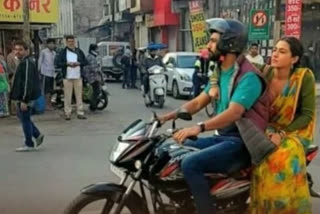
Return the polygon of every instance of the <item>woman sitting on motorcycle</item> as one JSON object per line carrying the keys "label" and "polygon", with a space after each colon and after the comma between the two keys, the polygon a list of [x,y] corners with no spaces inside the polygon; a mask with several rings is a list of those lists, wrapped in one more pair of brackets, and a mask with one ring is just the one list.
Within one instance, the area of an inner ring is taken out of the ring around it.
{"label": "woman sitting on motorcycle", "polygon": [[312,143],[314,135],[315,119],[315,80],[312,71],[309,69],[299,67],[299,62],[303,53],[303,48],[301,42],[297,39],[293,37],[284,37],[277,42],[273,50],[270,69],[264,69],[264,73],[270,84],[269,91],[271,99],[270,117],[271,119],[267,133],[273,143],[279,148],[254,169],[252,177],[251,204],[251,214],[259,214],[263,213],[270,214],[299,213],[307,214],[312,213],[306,171],[305,149]]}
{"label": "woman sitting on motorcycle", "polygon": [[98,46],[95,44],[91,44],[89,48],[89,53],[87,56],[88,65],[86,66],[85,67],[85,77],[89,84],[91,84],[93,91],[93,95],[90,104],[90,110],[95,111],[97,107],[97,100],[100,93],[101,76],[100,73],[100,66],[97,59],[98,53]]}

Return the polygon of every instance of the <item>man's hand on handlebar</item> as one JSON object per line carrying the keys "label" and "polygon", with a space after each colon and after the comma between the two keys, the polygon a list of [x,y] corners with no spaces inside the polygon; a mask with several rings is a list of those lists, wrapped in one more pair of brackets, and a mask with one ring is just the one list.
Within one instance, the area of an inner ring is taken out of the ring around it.
{"label": "man's hand on handlebar", "polygon": [[183,130],[178,131],[173,135],[173,139],[180,144],[183,144],[186,139],[190,138],[194,138],[199,135],[201,131],[199,126],[192,126],[194,127],[187,128],[181,129]]}

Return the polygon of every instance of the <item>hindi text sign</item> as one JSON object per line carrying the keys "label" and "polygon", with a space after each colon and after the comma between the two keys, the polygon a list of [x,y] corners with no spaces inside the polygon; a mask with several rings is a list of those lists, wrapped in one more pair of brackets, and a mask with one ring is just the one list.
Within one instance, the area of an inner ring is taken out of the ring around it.
{"label": "hindi text sign", "polygon": [[293,36],[299,39],[300,39],[301,35],[301,18],[302,4],[302,0],[287,0],[286,4],[285,21],[285,35],[288,36]]}
{"label": "hindi text sign", "polygon": [[[30,15],[30,19],[31,23],[57,23],[59,16],[58,11],[59,0],[29,0]],[[0,22],[23,22],[23,0],[0,0]]]}
{"label": "hindi text sign", "polygon": [[189,2],[190,16],[190,21],[192,33],[194,51],[198,52],[202,49],[206,47],[208,40],[206,30],[206,26],[204,14],[202,6],[199,1],[191,1]]}

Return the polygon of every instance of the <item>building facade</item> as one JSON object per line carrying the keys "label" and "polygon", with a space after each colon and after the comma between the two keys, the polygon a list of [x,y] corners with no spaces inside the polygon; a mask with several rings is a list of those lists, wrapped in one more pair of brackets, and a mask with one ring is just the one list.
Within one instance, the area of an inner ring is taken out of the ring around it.
{"label": "building facade", "polygon": [[[23,38],[23,0],[11,1],[0,0],[0,48],[5,56],[12,50],[14,41]],[[40,44],[42,40],[48,37],[48,33],[52,26],[58,22],[59,18],[59,0],[52,0],[46,4],[40,4],[40,2],[33,3],[29,5],[30,17],[30,36],[32,40],[31,49],[33,55],[37,56]]]}
{"label": "building facade", "polygon": [[73,16],[74,28],[73,28],[75,36],[89,35],[87,34],[91,34],[87,30],[98,25],[103,16],[104,9],[103,6],[105,4],[105,0],[72,0],[73,4]]}

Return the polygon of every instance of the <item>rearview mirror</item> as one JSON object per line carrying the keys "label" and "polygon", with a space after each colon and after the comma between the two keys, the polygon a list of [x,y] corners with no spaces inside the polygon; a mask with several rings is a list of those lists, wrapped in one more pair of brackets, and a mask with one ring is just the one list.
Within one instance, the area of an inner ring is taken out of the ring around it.
{"label": "rearview mirror", "polygon": [[191,121],[192,119],[192,115],[188,112],[185,110],[183,109],[179,111],[177,115],[177,118],[187,121]]}

